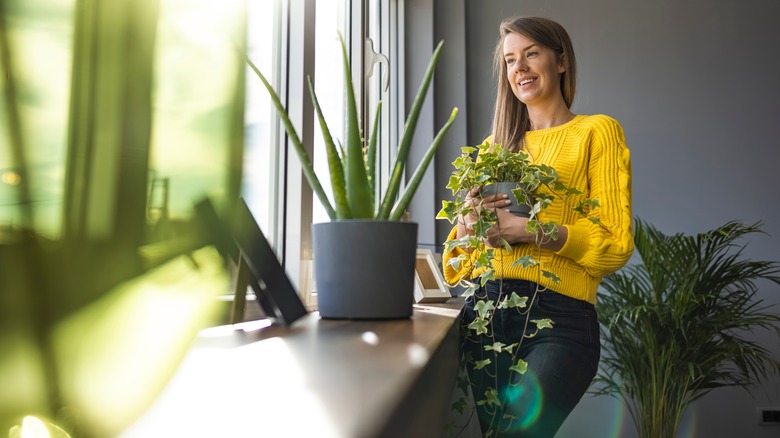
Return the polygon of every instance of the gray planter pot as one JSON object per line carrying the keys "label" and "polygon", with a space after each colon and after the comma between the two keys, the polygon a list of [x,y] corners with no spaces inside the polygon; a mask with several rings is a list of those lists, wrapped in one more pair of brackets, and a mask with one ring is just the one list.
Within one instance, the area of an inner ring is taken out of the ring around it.
{"label": "gray planter pot", "polygon": [[333,319],[401,319],[411,317],[414,298],[414,282],[418,226],[416,223],[366,220],[348,220],[316,224],[312,225],[315,274],[318,307],[321,317]]}
{"label": "gray planter pot", "polygon": [[530,217],[531,206],[519,202],[511,191],[522,186],[522,184],[514,182],[500,182],[483,186],[480,192],[483,196],[499,193],[503,193],[507,194],[512,202],[513,203],[506,208],[511,212],[517,216],[524,217]]}

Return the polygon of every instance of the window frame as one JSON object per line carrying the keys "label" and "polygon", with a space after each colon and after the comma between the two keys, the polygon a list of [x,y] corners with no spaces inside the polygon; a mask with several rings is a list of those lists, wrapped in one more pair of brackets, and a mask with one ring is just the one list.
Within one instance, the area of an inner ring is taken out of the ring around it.
{"label": "window frame", "polygon": [[[381,196],[391,171],[392,161],[404,121],[403,76],[403,24],[403,3],[396,0],[346,0],[344,15],[344,31],[353,78],[358,85],[355,94],[359,102],[358,111],[365,132],[371,132],[376,104],[380,97],[383,101],[379,144],[383,146],[377,153],[377,198]],[[313,193],[303,175],[300,163],[288,142],[282,123],[276,112],[271,127],[271,158],[279,171],[273,177],[269,208],[276,212],[268,233],[273,246],[293,284],[307,304],[311,291],[300,287],[312,285],[312,238],[311,233]],[[275,0],[278,10],[278,28],[273,32],[280,40],[274,46],[275,87],[288,112],[293,125],[297,127],[303,145],[311,156],[315,126],[315,115],[308,95],[307,74],[314,78],[315,60],[315,37],[316,7],[315,0]],[[375,68],[373,77],[366,78],[365,52],[366,48],[366,36],[375,35],[374,48],[390,58],[390,68]],[[387,74],[391,76],[388,91],[381,90],[381,84]],[[377,29],[372,26],[368,14],[376,14]],[[362,99],[367,94],[371,99]]]}

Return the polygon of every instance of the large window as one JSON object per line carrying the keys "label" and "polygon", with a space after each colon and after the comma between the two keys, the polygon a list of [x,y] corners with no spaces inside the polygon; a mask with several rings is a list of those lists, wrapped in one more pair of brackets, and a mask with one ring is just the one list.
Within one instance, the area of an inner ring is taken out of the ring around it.
{"label": "large window", "polygon": [[[249,3],[248,25],[249,57],[272,83],[286,107],[305,146],[310,147],[316,172],[327,195],[332,193],[324,144],[316,117],[310,104],[306,76],[313,76],[317,95],[332,134],[337,141],[343,139],[344,91],[343,65],[338,35],[343,35],[346,41],[358,98],[368,102],[359,109],[365,136],[373,129],[374,110],[379,99],[383,100],[383,114],[380,121],[381,149],[377,156],[378,192],[384,187],[397,140],[398,110],[403,106],[399,99],[399,67],[395,62],[399,52],[397,28],[399,14],[397,2],[389,0],[359,1],[355,0],[303,1],[275,0]],[[311,224],[329,220],[326,212],[301,176],[297,157],[286,141],[284,130],[259,79],[249,72],[247,83],[246,136],[242,193],[276,251],[293,283],[300,288],[305,300],[311,291]],[[390,59],[389,63],[369,63],[366,59],[373,59],[368,47]]]}

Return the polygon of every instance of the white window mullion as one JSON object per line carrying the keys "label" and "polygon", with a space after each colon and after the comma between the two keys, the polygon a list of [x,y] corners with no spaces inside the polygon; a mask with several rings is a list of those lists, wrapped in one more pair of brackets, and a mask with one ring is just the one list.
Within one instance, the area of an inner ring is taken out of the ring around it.
{"label": "white window mullion", "polygon": [[[309,95],[306,76],[314,77],[314,64],[315,0],[296,0],[287,2],[289,10],[288,44],[287,63],[288,64],[286,106],[293,125],[297,127],[300,138],[309,155],[313,154],[314,120],[314,111]],[[301,274],[301,260],[311,260],[311,250],[312,192],[303,175],[301,165],[292,146],[288,144],[286,148],[285,233],[284,256],[283,261],[287,274],[296,288],[302,283]]]}

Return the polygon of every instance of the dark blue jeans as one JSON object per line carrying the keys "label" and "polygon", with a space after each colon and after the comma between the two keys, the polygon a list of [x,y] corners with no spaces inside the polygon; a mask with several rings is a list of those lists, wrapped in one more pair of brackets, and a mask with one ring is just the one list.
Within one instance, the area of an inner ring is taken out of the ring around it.
{"label": "dark blue jeans", "polygon": [[[497,410],[495,404],[478,404],[477,412],[483,432],[494,431],[492,436],[515,437],[552,437],[585,393],[596,373],[600,355],[600,342],[597,315],[592,304],[548,290],[538,292],[532,304],[536,283],[522,280],[495,280],[488,283],[467,300],[463,321],[464,337],[464,349],[471,387],[476,402],[486,399],[486,391],[495,390],[503,408]],[[528,297],[527,308],[496,309],[487,334],[477,335],[466,327],[476,318],[475,302],[491,299],[498,308],[500,291],[502,299],[514,292],[523,297]],[[522,338],[529,308],[530,314],[525,332],[526,336],[536,332],[536,324],[529,321],[550,318],[554,327],[542,329],[531,338]],[[522,341],[512,354],[487,351],[483,348],[501,342],[510,346]],[[518,357],[529,364],[524,375],[509,369],[516,363]],[[477,362],[490,358],[492,363],[478,370]]]}

